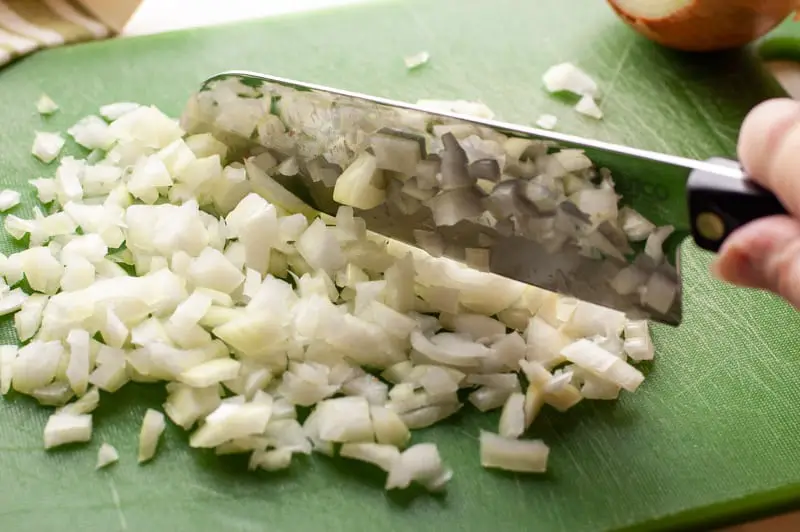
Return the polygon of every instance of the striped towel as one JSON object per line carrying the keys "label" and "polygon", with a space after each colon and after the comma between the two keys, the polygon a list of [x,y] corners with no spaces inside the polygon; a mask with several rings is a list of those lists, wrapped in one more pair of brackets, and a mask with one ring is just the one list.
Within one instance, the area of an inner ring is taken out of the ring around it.
{"label": "striped towel", "polygon": [[41,48],[57,46],[64,44],[108,37],[113,32],[91,15],[74,0],[0,0],[0,65],[5,64],[13,59],[30,53]]}

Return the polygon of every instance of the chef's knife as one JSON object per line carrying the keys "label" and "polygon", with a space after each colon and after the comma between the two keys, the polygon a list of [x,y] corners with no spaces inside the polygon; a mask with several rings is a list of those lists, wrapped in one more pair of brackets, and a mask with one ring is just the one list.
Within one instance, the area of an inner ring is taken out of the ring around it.
{"label": "chef's knife", "polygon": [[[682,320],[679,243],[690,234],[699,247],[715,253],[734,229],[756,218],[787,212],[776,197],[747,178],[735,161],[719,158],[697,161],[489,119],[483,119],[312,84],[244,71],[228,71],[209,78],[189,102],[181,121],[188,133],[211,132],[232,147],[228,159],[248,159],[263,171],[262,178],[276,182],[295,195],[268,198],[279,203],[289,196],[296,207],[298,198],[313,208],[334,216],[340,205],[334,198],[342,175],[349,181],[363,179],[364,172],[345,172],[355,162],[373,168],[359,186],[370,187],[355,213],[365,219],[370,230],[495,273],[552,291],[626,312],[631,317],[642,317],[677,326]],[[592,183],[591,190],[599,190],[611,183],[604,169],[609,169],[620,202],[658,226],[670,225],[675,229],[665,243],[661,259],[657,244],[646,250],[645,241],[629,242],[620,215],[582,211],[571,187]],[[575,151],[565,152],[571,157],[552,156],[560,150],[581,150],[595,166],[585,169]],[[570,179],[567,170],[584,179]]]}

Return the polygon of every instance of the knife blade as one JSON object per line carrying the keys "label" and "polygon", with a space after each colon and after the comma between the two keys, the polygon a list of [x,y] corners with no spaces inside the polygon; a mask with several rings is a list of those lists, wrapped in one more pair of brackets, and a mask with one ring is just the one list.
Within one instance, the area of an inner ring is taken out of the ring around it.
{"label": "knife blade", "polygon": [[[698,161],[520,125],[511,124],[253,72],[227,71],[208,78],[187,104],[180,122],[188,134],[211,133],[230,147],[228,160],[245,160],[259,169],[272,201],[287,202],[286,210],[309,207],[333,216],[344,202],[352,207],[373,231],[483,270],[555,292],[625,312],[631,319],[649,319],[676,326],[682,321],[682,295],[680,275],[680,245],[690,234],[698,246],[714,253],[736,228],[756,218],[787,212],[777,198],[745,176],[737,162],[722,158]],[[673,226],[663,246],[654,236],[652,246],[624,231],[622,216],[631,209],[657,226]],[[358,198],[342,201],[347,187],[359,190]],[[275,198],[275,184],[285,189]]]}

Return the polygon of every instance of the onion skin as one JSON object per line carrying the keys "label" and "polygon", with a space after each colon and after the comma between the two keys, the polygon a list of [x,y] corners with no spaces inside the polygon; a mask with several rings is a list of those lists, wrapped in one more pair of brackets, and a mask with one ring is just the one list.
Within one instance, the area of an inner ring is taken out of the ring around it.
{"label": "onion skin", "polygon": [[679,50],[693,52],[715,51],[741,47],[763,36],[783,21],[800,6],[799,0],[697,0],[665,17],[648,19],[637,15],[621,4],[630,5],[631,0],[606,0],[622,20],[642,35],[662,45]]}

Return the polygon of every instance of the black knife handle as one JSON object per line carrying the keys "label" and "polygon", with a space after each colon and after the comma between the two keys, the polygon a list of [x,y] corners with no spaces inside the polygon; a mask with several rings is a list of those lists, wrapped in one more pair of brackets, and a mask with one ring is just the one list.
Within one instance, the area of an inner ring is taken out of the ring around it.
{"label": "black knife handle", "polygon": [[[727,237],[740,226],[757,219],[774,215],[786,214],[787,210],[776,196],[750,179],[731,177],[709,171],[696,170],[691,173],[687,183],[687,188],[690,222],[693,237],[698,246],[709,251],[717,252]],[[738,162],[716,158],[707,162],[738,167]]]}

